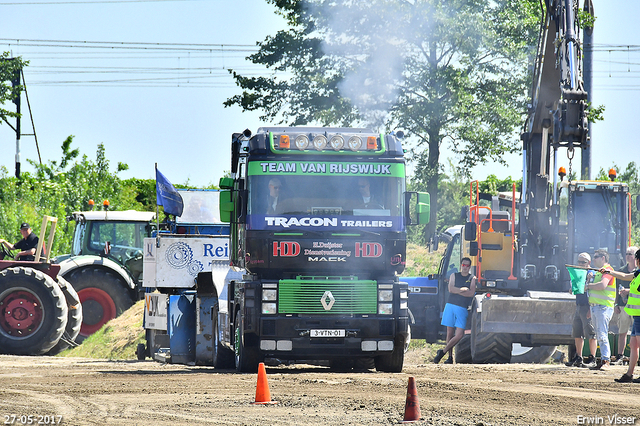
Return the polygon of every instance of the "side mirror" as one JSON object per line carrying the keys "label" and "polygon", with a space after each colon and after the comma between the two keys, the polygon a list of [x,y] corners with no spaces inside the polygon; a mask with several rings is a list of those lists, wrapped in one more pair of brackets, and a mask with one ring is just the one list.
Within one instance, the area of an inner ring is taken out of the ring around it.
{"label": "side mirror", "polygon": [[469,206],[463,206],[461,209],[461,211],[460,216],[462,220],[466,220],[468,219],[469,211]]}
{"label": "side mirror", "polygon": [[428,224],[430,220],[430,194],[426,193],[422,193],[418,192],[417,195],[417,200],[416,211],[418,219],[418,224]]}
{"label": "side mirror", "polygon": [[223,190],[225,191],[220,191],[219,204],[220,220],[225,223],[231,223],[231,215],[234,209],[234,204],[232,199],[232,195],[230,190]]}
{"label": "side mirror", "polygon": [[464,237],[466,241],[475,241],[477,236],[477,224],[474,222],[468,222],[465,224],[464,231]]}
{"label": "side mirror", "polygon": [[469,255],[472,257],[474,257],[478,255],[478,245],[477,241],[472,241],[471,243],[470,241],[469,251]]}
{"label": "side mirror", "polygon": [[218,185],[220,189],[233,189],[233,184],[234,182],[232,178],[228,177],[221,177],[219,181],[219,185]]}

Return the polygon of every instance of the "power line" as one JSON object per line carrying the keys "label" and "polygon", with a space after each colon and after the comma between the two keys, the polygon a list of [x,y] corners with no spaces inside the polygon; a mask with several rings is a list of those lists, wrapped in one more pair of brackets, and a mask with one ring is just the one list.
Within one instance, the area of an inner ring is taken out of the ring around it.
{"label": "power line", "polygon": [[115,49],[172,50],[177,50],[216,51],[257,51],[259,47],[254,44],[233,44],[217,43],[213,44],[209,43],[205,44],[201,43],[171,43],[149,42],[126,42],[104,41],[52,40],[30,39],[18,39],[0,38],[0,42],[15,42],[18,46],[42,47],[92,48]]}
{"label": "power line", "polygon": [[99,0],[93,1],[81,0],[79,1],[57,1],[47,2],[43,1],[33,2],[4,2],[0,3],[0,5],[5,5],[9,6],[14,5],[52,5],[75,4],[96,4],[119,3],[133,3],[156,2],[177,2],[200,1],[204,0]]}

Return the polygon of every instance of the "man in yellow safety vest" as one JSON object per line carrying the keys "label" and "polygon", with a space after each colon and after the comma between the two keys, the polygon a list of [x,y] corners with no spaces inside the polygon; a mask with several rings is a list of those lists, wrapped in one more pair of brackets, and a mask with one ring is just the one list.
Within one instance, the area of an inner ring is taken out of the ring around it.
{"label": "man in yellow safety vest", "polygon": [[624,308],[627,313],[632,316],[633,322],[630,343],[630,353],[628,370],[623,376],[615,380],[616,382],[623,383],[633,382],[640,383],[640,378],[633,379],[633,372],[639,358],[640,344],[640,253],[640,249],[634,254],[636,268],[634,272],[630,273],[614,272],[610,274],[616,278],[626,280],[632,279],[629,289],[624,288],[619,291],[623,296],[628,295],[627,305]]}
{"label": "man in yellow safety vest", "polygon": [[614,269],[608,264],[609,258],[609,253],[605,250],[600,249],[595,251],[593,258],[592,266],[601,269],[595,275],[592,283],[587,284],[585,288],[588,292],[591,316],[595,330],[598,343],[600,347],[601,357],[600,362],[596,365],[589,368],[601,371],[609,368],[611,355],[608,337],[608,329],[609,323],[613,314],[617,291],[616,280],[610,273]]}

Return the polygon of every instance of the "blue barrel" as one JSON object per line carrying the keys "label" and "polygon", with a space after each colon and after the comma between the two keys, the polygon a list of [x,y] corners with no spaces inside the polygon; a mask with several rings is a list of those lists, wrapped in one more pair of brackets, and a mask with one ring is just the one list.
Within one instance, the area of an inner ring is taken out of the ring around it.
{"label": "blue barrel", "polygon": [[195,292],[186,292],[179,295],[171,295],[169,299],[168,318],[168,331],[170,343],[171,363],[182,364],[189,364],[195,362],[196,333],[196,313]]}

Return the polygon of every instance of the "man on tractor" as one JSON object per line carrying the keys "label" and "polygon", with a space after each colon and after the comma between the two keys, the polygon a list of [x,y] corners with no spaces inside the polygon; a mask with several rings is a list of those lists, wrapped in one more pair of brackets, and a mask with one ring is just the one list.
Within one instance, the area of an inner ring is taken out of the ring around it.
{"label": "man on tractor", "polygon": [[7,249],[12,250],[17,249],[22,250],[15,255],[15,260],[30,261],[34,261],[37,245],[38,247],[39,238],[33,233],[29,224],[23,221],[20,228],[20,232],[23,238],[14,245],[3,239],[0,239],[0,241]]}

